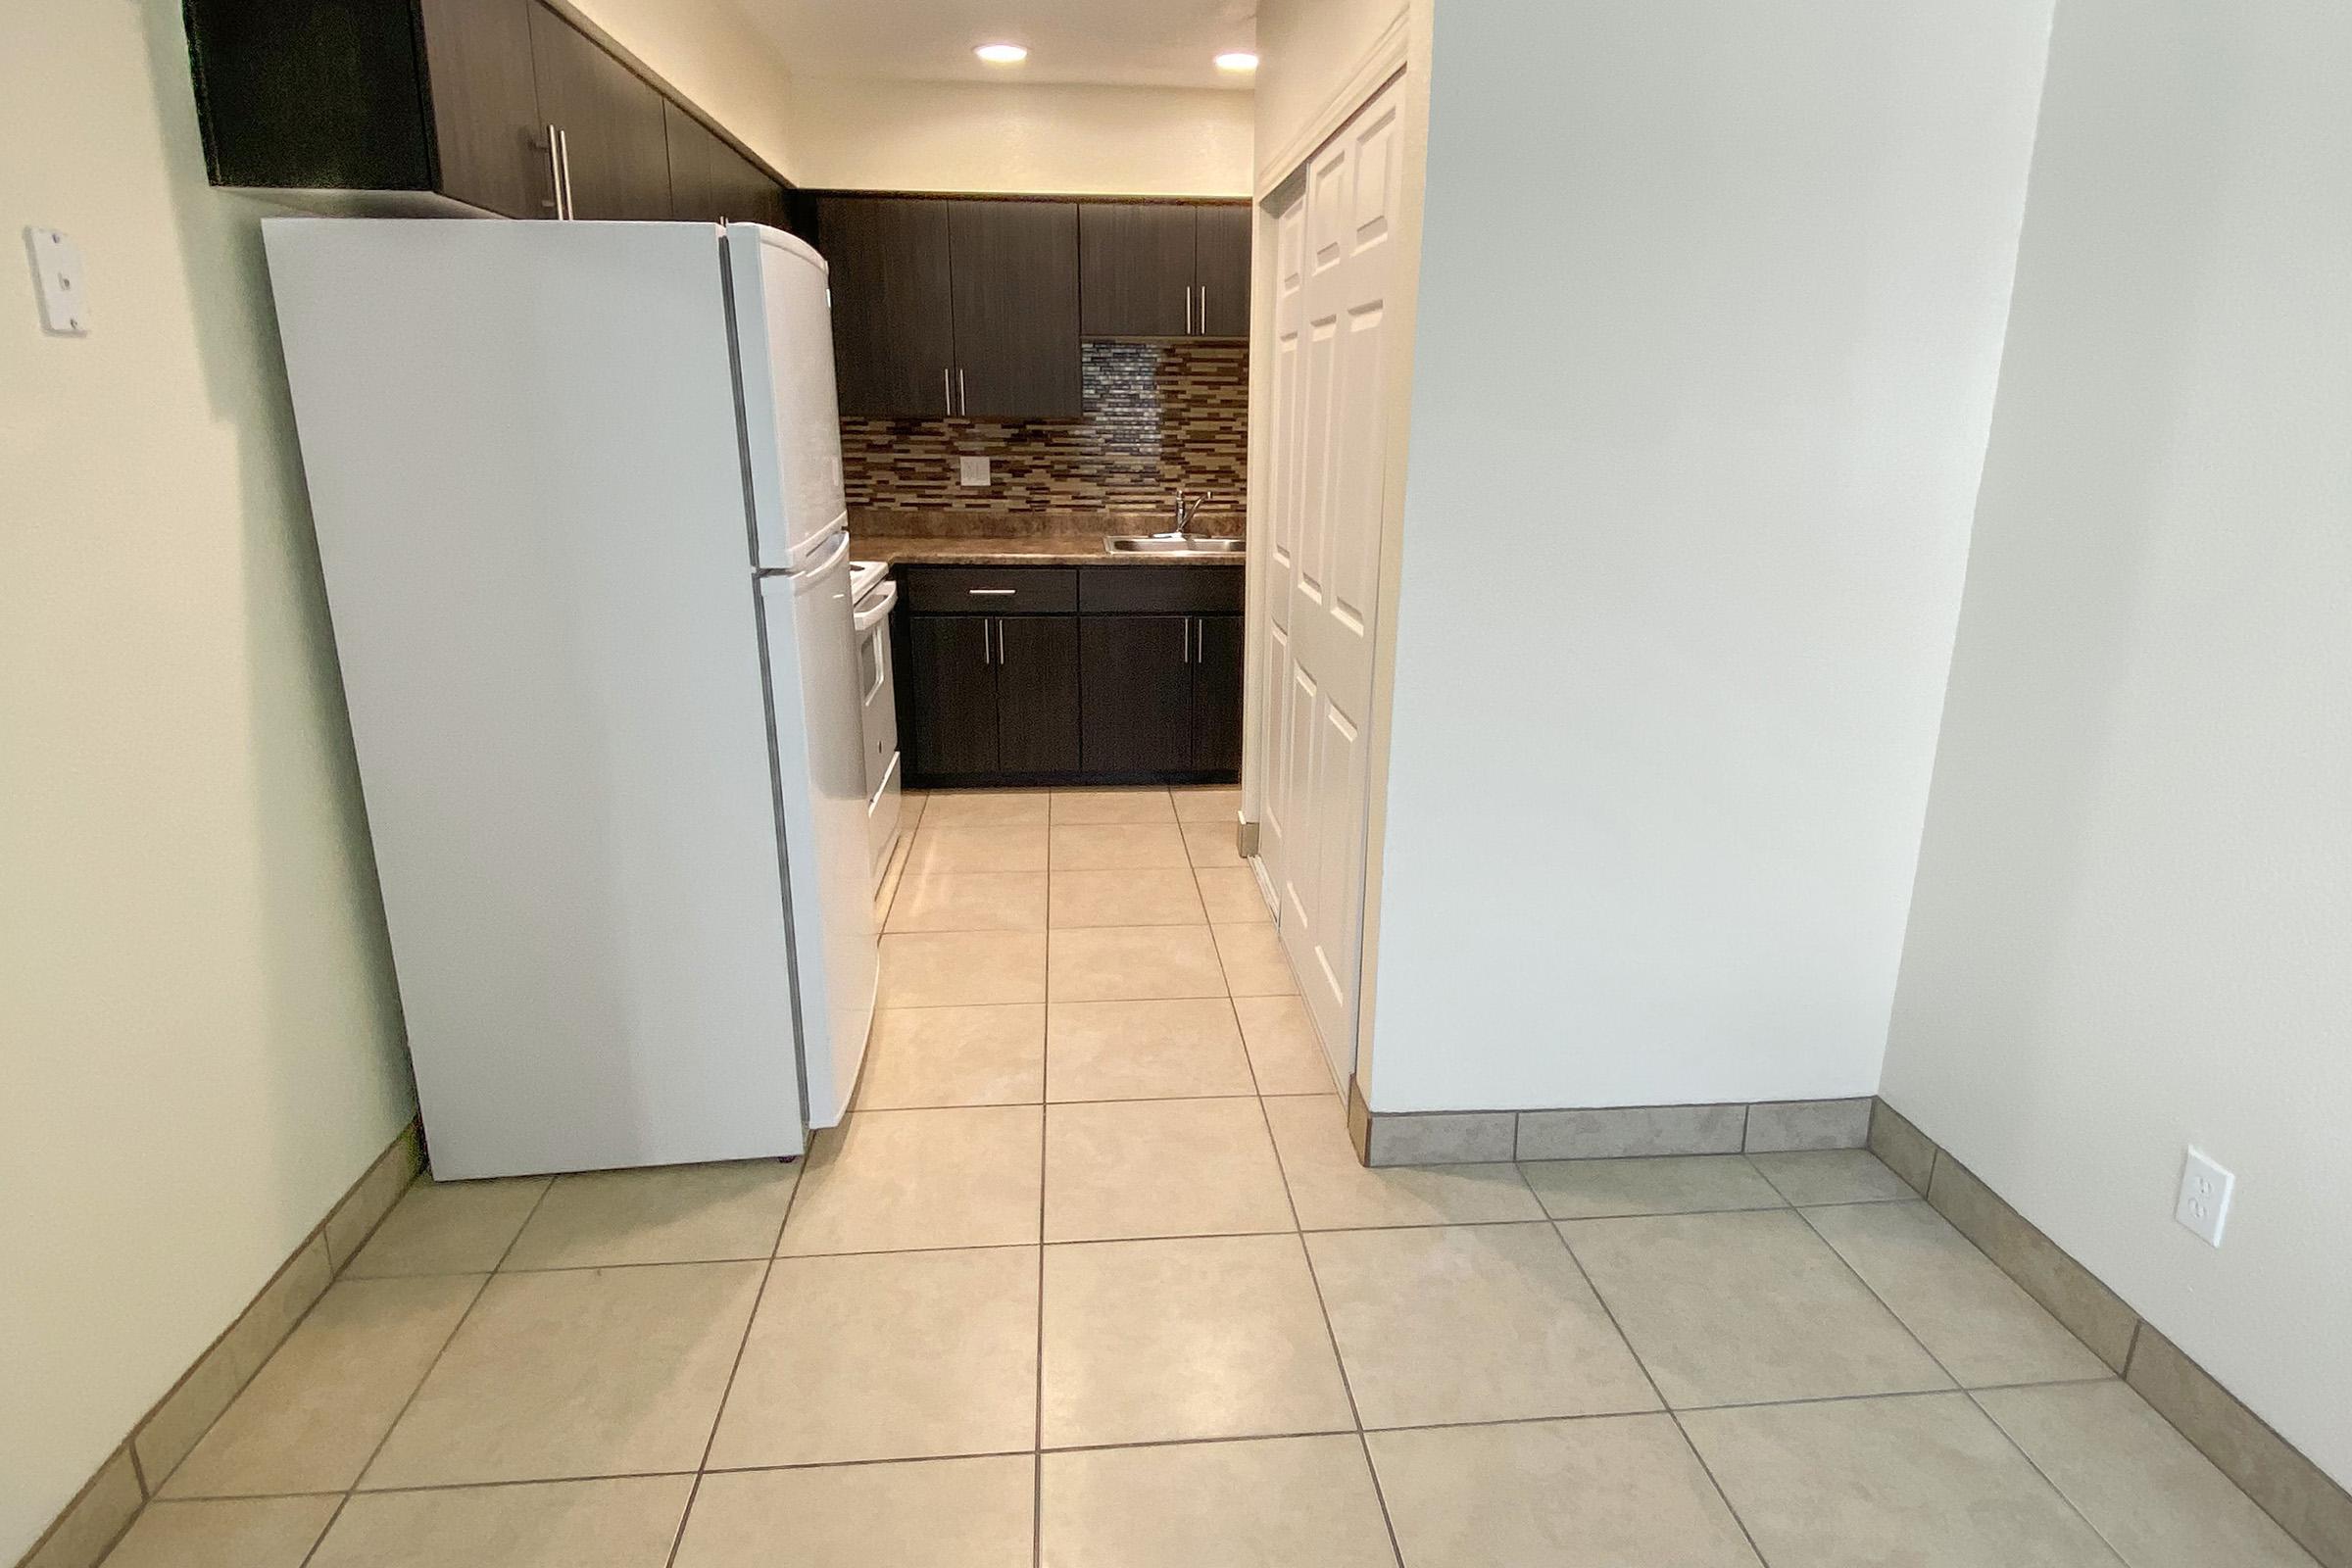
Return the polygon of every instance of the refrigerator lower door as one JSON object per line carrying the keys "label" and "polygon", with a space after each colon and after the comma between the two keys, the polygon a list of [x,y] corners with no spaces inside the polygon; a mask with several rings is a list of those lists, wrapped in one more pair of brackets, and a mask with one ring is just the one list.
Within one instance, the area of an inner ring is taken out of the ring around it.
{"label": "refrigerator lower door", "polygon": [[759,593],[768,663],[768,683],[809,1126],[838,1124],[854,1089],[872,1019],[879,966],[872,899],[857,646],[850,595],[847,534],[834,549],[803,572],[760,574]]}

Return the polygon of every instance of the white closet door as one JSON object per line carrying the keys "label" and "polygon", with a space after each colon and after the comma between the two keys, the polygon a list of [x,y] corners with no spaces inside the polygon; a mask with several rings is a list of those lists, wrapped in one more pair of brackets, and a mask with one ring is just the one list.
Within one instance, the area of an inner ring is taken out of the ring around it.
{"label": "white closet door", "polygon": [[1268,768],[1260,844],[1280,904],[1281,934],[1333,1065],[1343,1082],[1352,1069],[1359,993],[1374,629],[1384,489],[1386,321],[1398,178],[1396,139],[1399,89],[1394,82],[1365,106],[1310,162],[1302,198],[1278,220],[1273,514],[1265,676],[1280,685],[1265,695]]}

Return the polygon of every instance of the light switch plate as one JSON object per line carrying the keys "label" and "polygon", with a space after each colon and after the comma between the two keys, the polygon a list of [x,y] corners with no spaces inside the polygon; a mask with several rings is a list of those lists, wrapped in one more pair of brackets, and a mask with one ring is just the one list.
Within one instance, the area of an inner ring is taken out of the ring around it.
{"label": "light switch plate", "polygon": [[64,231],[29,225],[24,231],[28,253],[33,267],[44,330],[54,335],[82,336],[90,330],[82,263],[77,247]]}
{"label": "light switch plate", "polygon": [[2187,1149],[2176,1209],[2177,1221],[2216,1248],[2221,1245],[2235,1177],[2193,1146]]}
{"label": "light switch plate", "polygon": [[959,461],[959,483],[964,486],[985,486],[989,484],[991,461],[987,456],[960,456]]}

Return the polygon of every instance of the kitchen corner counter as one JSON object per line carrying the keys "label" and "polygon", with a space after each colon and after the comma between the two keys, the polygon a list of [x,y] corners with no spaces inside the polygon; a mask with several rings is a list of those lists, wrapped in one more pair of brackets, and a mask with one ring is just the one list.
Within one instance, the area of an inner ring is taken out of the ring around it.
{"label": "kitchen corner counter", "polygon": [[891,564],[994,565],[1098,565],[1142,566],[1219,564],[1244,565],[1247,552],[1200,553],[1123,553],[1108,551],[1101,534],[977,535],[958,537],[924,537],[885,533],[852,532],[851,553],[856,559],[879,561]]}

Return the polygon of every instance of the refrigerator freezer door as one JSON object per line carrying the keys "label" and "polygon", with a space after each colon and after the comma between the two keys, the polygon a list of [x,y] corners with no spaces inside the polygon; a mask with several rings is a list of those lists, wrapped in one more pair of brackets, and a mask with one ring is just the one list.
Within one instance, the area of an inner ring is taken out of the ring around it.
{"label": "refrigerator freezer door", "polygon": [[685,224],[274,219],[263,225],[336,642],[433,1168],[444,1179],[783,1155],[804,1144],[789,949],[758,620],[745,569],[744,490],[727,325],[713,230]]}
{"label": "refrigerator freezer door", "polygon": [[733,305],[752,502],[755,563],[762,570],[802,570],[827,550],[846,514],[825,262],[813,250],[790,235],[758,225],[736,224],[726,228],[726,249]]}
{"label": "refrigerator freezer door", "polygon": [[872,1018],[878,975],[856,637],[854,632],[846,533],[835,533],[824,558],[797,572],[763,574],[759,580],[794,941],[808,1122],[813,1128],[837,1124],[854,1089]]}

